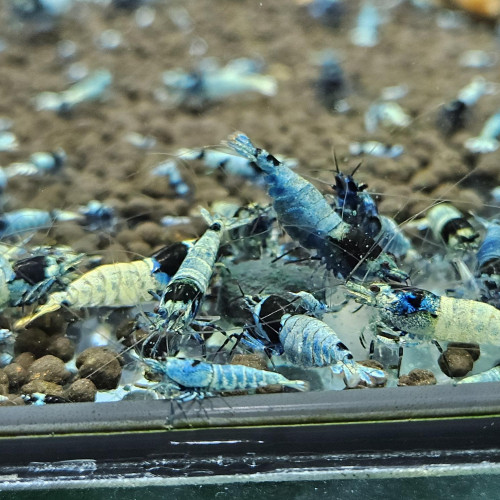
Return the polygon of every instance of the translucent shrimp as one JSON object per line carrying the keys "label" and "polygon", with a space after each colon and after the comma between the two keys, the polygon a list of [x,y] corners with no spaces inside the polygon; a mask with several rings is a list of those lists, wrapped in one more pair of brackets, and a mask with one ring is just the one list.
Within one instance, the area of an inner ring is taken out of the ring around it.
{"label": "translucent shrimp", "polygon": [[425,290],[399,285],[391,285],[383,283],[374,283],[368,286],[348,282],[346,285],[350,294],[358,302],[376,307],[381,322],[385,326],[401,332],[429,340],[433,339],[437,340],[496,345],[500,345],[500,310],[488,304],[472,300],[440,296]]}
{"label": "translucent shrimp", "polygon": [[191,359],[183,359],[170,357],[163,361],[159,361],[152,359],[144,359],[143,362],[157,375],[161,375],[161,381],[151,387],[157,392],[168,398],[174,398],[184,401],[188,401],[196,398],[201,399],[223,392],[242,390],[246,391],[277,384],[303,391],[307,389],[306,382],[299,380],[289,380],[281,374],[239,365],[225,365],[202,362]]}
{"label": "translucent shrimp", "polygon": [[151,291],[160,291],[164,289],[171,277],[179,267],[187,252],[189,246],[185,243],[176,243],[157,252],[154,257],[127,263],[119,263],[100,266],[86,273],[68,285],[64,291],[52,293],[45,304],[40,307],[31,315],[21,319],[14,325],[17,329],[25,327],[35,319],[63,307],[76,308],[99,307],[132,307],[138,304],[151,301]]}
{"label": "translucent shrimp", "polygon": [[385,278],[390,277],[396,281],[406,280],[407,274],[398,269],[391,256],[382,253],[382,249],[362,230],[345,222],[332,208],[321,192],[305,179],[287,167],[266,151],[255,147],[247,136],[241,133],[236,133],[227,140],[227,145],[243,157],[253,160],[260,169],[267,174],[265,178],[269,188],[269,194],[273,200],[273,205],[280,223],[288,234],[306,248],[316,250],[328,268],[334,270],[335,274],[345,277],[357,267],[361,273],[372,273]]}

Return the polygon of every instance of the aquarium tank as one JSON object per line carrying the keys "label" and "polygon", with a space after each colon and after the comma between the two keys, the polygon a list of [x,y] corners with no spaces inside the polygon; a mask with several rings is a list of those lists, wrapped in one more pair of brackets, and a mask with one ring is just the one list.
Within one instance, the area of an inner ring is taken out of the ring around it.
{"label": "aquarium tank", "polygon": [[100,498],[285,497],[384,498],[494,497],[499,485],[500,415],[500,0],[4,0],[0,10],[0,497]]}

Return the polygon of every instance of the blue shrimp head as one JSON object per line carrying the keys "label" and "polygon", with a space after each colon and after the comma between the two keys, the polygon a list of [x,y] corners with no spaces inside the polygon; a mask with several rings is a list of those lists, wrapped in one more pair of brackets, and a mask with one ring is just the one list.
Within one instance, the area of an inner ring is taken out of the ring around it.
{"label": "blue shrimp head", "polygon": [[379,310],[380,317],[383,322],[396,329],[412,333],[425,333],[431,331],[439,313],[440,297],[430,292],[416,288],[399,285],[391,285],[383,283],[372,283],[368,287],[350,282],[346,284],[349,293],[357,302],[375,307]]}

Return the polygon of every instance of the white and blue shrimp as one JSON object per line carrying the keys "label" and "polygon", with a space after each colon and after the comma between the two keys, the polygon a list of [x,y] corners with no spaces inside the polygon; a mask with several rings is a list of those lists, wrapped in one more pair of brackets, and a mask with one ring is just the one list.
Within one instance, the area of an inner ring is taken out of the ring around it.
{"label": "white and blue shrimp", "polygon": [[0,131],[0,152],[15,151],[19,148],[19,143],[17,138],[15,134],[9,131]]}
{"label": "white and blue shrimp", "polygon": [[365,155],[369,155],[380,158],[390,158],[392,159],[397,158],[404,153],[404,146],[397,144],[391,145],[382,143],[378,141],[367,141],[365,142],[351,142],[349,145],[349,153],[354,156]]}
{"label": "white and blue shrimp", "polygon": [[35,106],[38,111],[43,110],[48,110],[60,113],[68,113],[81,103],[100,99],[111,84],[113,79],[112,74],[106,69],[100,69],[93,72],[82,80],[74,84],[67,90],[60,92],[43,92],[37,95],[35,99]]}
{"label": "white and blue shrimp", "polygon": [[78,211],[84,218],[80,223],[90,231],[100,230],[113,231],[117,223],[117,219],[114,208],[97,200],[90,200],[86,206],[79,207]]}
{"label": "white and blue shrimp", "polygon": [[39,317],[64,307],[73,308],[106,307],[132,307],[142,303],[151,301],[151,292],[157,293],[163,291],[170,279],[175,273],[188,251],[189,245],[182,242],[173,244],[162,249],[149,258],[127,263],[119,263],[103,265],[89,271],[68,285],[65,290],[50,294],[46,303],[35,310],[33,314],[20,319],[15,325],[16,329],[23,328]]}
{"label": "white and blue shrimp", "polygon": [[478,383],[489,382],[500,382],[500,367],[498,365],[490,369],[480,373],[466,377],[459,381],[458,384]]}
{"label": "white and blue shrimp", "polygon": [[482,300],[495,306],[500,308],[500,224],[497,222],[488,223],[486,234],[477,252],[477,263],[476,276],[482,291]]}
{"label": "white and blue shrimp", "polygon": [[33,232],[42,229],[48,229],[56,222],[73,221],[77,221],[81,218],[79,214],[67,211],[55,210],[47,211],[36,209],[22,209],[10,212],[5,212],[0,215],[0,238],[12,238],[28,232]]}
{"label": "white and blue shrimp", "polygon": [[277,91],[277,83],[273,76],[259,74],[259,65],[252,60],[244,59],[235,59],[222,68],[212,59],[203,60],[194,71],[186,72],[181,69],[170,70],[163,73],[163,82],[170,93],[174,103],[186,106],[190,108],[201,108],[213,102],[222,100],[230,96],[250,92],[256,92],[268,96],[274,96]]}
{"label": "white and blue shrimp", "polygon": [[60,169],[64,164],[66,160],[66,154],[64,150],[59,147],[57,150],[49,152],[37,152],[31,155],[29,161],[25,162],[15,162],[3,168],[5,175],[8,179],[18,176],[33,176],[44,175],[45,173],[54,172]]}
{"label": "white and blue shrimp", "polygon": [[348,294],[361,304],[366,304],[376,308],[380,321],[384,326],[392,329],[401,336],[408,334],[425,340],[451,341],[495,345],[500,345],[500,311],[489,304],[472,300],[441,296],[422,289],[395,284],[375,283],[366,286],[347,281]]}
{"label": "white and blue shrimp", "polygon": [[350,39],[353,44],[362,47],[375,47],[378,43],[378,28],[382,22],[382,18],[377,7],[369,0],[365,0],[362,4],[357,19],[356,27],[350,31]]}
{"label": "white and blue shrimp", "polygon": [[353,226],[342,220],[318,189],[305,179],[287,167],[266,151],[255,147],[247,136],[241,133],[236,133],[227,140],[227,145],[243,157],[253,160],[260,169],[267,174],[265,178],[279,222],[288,234],[306,248],[315,250],[324,261],[328,269],[333,269],[336,275],[345,276],[359,268],[359,273],[368,272],[385,278],[389,277],[398,281],[405,280],[408,276],[398,268],[390,256],[382,253],[382,249],[377,245],[375,241],[360,228]]}
{"label": "white and blue shrimp", "polygon": [[480,154],[484,154],[496,151],[500,144],[497,138],[500,134],[500,112],[497,112],[488,119],[484,125],[479,136],[467,139],[465,143],[466,148],[473,153]]}
{"label": "white and blue shrimp", "polygon": [[158,165],[151,171],[151,175],[155,176],[164,177],[168,178],[169,186],[172,187],[177,195],[183,197],[187,195],[191,192],[191,188],[189,186],[184,180],[177,164],[176,160],[168,160],[163,162]]}
{"label": "white and blue shrimp", "polygon": [[430,229],[436,241],[445,243],[448,248],[453,251],[471,249],[477,247],[477,239],[479,234],[464,215],[452,205],[448,203],[438,203],[428,210],[424,218],[418,219],[405,224],[408,227],[415,227],[421,230]]}
{"label": "white and blue shrimp", "polygon": [[309,368],[330,367],[335,374],[342,374],[347,387],[356,387],[361,381],[369,386],[382,385],[386,379],[385,373],[380,370],[363,366],[355,362],[352,354],[339,338],[333,329],[319,319],[330,309],[307,292],[299,292],[292,301],[277,295],[267,296],[258,301],[247,297],[247,304],[252,314],[253,324],[246,325],[242,340],[244,344],[258,351],[263,351],[268,354],[283,355],[294,365]]}
{"label": "white and blue shrimp", "polygon": [[387,128],[404,128],[409,126],[411,122],[411,118],[397,102],[380,100],[375,102],[370,106],[365,114],[365,128],[367,132],[374,133],[380,125]]}
{"label": "white and blue shrimp", "polygon": [[436,122],[438,127],[445,136],[450,136],[465,126],[467,119],[472,107],[477,103],[480,97],[488,93],[492,93],[493,85],[481,77],[475,77],[472,81],[459,92],[457,98],[444,105],[439,111]]}
{"label": "white and blue shrimp", "polygon": [[259,388],[277,384],[303,391],[307,389],[307,383],[301,380],[290,380],[281,374],[240,365],[230,365],[214,364],[195,360],[170,357],[163,361],[144,358],[143,362],[149,367],[154,374],[161,376],[161,382],[154,384],[151,388],[165,397],[186,401],[211,397],[224,392],[239,391],[251,391]]}
{"label": "white and blue shrimp", "polygon": [[183,262],[159,298],[160,302],[153,313],[149,315],[153,323],[152,328],[156,331],[181,332],[189,326],[196,316],[211,279],[224,232],[226,228],[223,219],[214,219],[203,209],[202,214],[210,224],[208,228],[196,243],[189,250]]}

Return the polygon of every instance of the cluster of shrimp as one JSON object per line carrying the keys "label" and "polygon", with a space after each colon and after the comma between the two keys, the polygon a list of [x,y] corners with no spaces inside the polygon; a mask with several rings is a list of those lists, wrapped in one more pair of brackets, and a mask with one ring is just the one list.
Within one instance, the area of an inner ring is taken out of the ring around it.
{"label": "cluster of shrimp", "polygon": [[[327,303],[336,288],[345,290],[344,296],[373,309],[375,317],[360,333],[364,342],[367,331],[372,335],[370,354],[375,357],[377,341],[396,346],[432,342],[456,342],[500,346],[500,225],[477,218],[473,222],[448,203],[435,204],[423,217],[405,224],[410,229],[431,232],[435,240],[442,242],[447,251],[435,261],[423,259],[409,238],[393,219],[379,214],[376,203],[363,184],[337,170],[331,200],[284,162],[252,143],[244,133],[234,133],[224,144],[228,147],[227,162],[236,164],[238,158],[252,166],[258,185],[266,186],[272,203],[269,207],[220,205],[212,213],[201,209],[208,227],[199,239],[174,243],[141,260],[97,266],[79,276],[76,271],[84,256],[65,248],[36,248],[27,256],[5,247],[1,257],[2,286],[0,290],[1,308],[12,308],[16,321],[9,338],[40,317],[62,308],[74,311],[95,308],[134,308],[132,359],[142,363],[150,382],[145,385],[160,397],[184,401],[237,391],[252,391],[275,384],[306,391],[311,373],[327,369],[330,378],[348,388],[385,386],[391,378],[392,367],[382,359],[356,360],[351,332],[334,329],[330,320],[350,303],[347,299],[335,308]],[[453,295],[438,294],[413,286],[411,269],[420,266],[420,274],[430,274],[446,266],[445,261],[460,273],[461,285],[453,290]],[[279,284],[258,281],[260,292],[247,294],[241,285],[237,296],[227,297],[227,283],[235,280],[240,265],[250,262],[256,267],[267,266],[267,275],[280,274]],[[305,268],[324,273],[327,286],[319,290],[306,290],[307,283],[294,278],[296,270]],[[257,353],[267,366],[267,370],[228,362],[235,352],[239,354]],[[460,381],[494,380],[499,375],[496,368]],[[293,380],[271,369],[294,368],[301,378]],[[307,258],[293,258],[296,246],[308,253]],[[33,307],[33,311],[25,316],[19,307]],[[209,300],[219,292],[219,301]]]}

